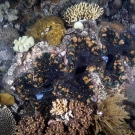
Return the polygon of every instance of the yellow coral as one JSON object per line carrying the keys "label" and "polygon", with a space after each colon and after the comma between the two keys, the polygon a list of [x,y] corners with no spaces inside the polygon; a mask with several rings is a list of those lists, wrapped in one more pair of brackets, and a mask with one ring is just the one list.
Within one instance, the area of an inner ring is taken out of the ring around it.
{"label": "yellow coral", "polygon": [[65,29],[63,21],[58,17],[54,16],[51,16],[43,18],[40,19],[33,25],[27,30],[26,34],[27,36],[31,36],[37,41],[46,40],[50,45],[54,46],[60,44],[62,39],[65,34],[66,29]]}
{"label": "yellow coral", "polygon": [[95,20],[100,16],[103,14],[103,8],[101,8],[96,4],[91,4],[84,2],[79,3],[81,4],[77,4],[68,8],[64,14],[64,19],[69,25],[73,25],[73,23],[82,19],[88,19],[86,20],[90,19]]}
{"label": "yellow coral", "polygon": [[7,93],[1,93],[0,96],[0,104],[3,105],[9,105],[9,106],[13,105],[15,101],[14,102],[14,97],[11,95]]}

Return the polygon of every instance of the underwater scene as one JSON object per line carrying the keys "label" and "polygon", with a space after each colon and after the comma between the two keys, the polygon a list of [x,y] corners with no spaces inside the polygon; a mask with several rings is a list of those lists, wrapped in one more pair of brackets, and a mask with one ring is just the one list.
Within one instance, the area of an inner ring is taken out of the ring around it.
{"label": "underwater scene", "polygon": [[135,135],[135,0],[0,0],[0,135]]}

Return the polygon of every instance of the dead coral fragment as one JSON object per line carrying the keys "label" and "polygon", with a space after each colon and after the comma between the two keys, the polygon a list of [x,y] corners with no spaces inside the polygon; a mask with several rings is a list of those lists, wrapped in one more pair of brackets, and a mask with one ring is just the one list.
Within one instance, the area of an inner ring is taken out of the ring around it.
{"label": "dead coral fragment", "polygon": [[68,109],[67,106],[68,101],[65,99],[56,99],[56,101],[52,102],[53,106],[53,107],[50,112],[52,115],[61,115],[66,112],[67,112]]}
{"label": "dead coral fragment", "polygon": [[60,44],[62,39],[65,34],[65,30],[66,32],[63,21],[58,17],[54,16],[50,16],[48,17],[42,18],[37,21],[34,25],[30,27],[26,33],[26,35],[31,36],[37,41],[44,40],[46,40],[50,45],[54,46]]}
{"label": "dead coral fragment", "polygon": [[103,8],[101,8],[96,4],[91,4],[84,2],[79,3],[81,4],[77,4],[73,6],[72,6],[66,10],[66,12],[64,14],[64,20],[70,25],[71,25],[77,21],[84,19],[88,19],[86,20],[90,19],[94,20],[99,19],[97,18],[103,14]]}
{"label": "dead coral fragment", "polygon": [[0,104],[3,105],[9,105],[9,106],[13,105],[15,101],[14,102],[14,97],[11,95],[7,93],[1,93],[0,96]]}
{"label": "dead coral fragment", "polygon": [[16,126],[16,122],[10,110],[11,109],[9,109],[5,106],[1,107],[0,108],[0,135],[15,135]]}

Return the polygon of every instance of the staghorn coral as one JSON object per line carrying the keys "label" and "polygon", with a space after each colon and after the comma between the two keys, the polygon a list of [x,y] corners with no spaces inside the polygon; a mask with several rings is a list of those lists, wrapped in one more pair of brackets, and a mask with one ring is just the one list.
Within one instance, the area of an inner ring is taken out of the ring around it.
{"label": "staghorn coral", "polygon": [[66,99],[56,99],[56,101],[53,101],[52,104],[52,109],[50,111],[51,114],[54,115],[61,115],[66,112],[67,112],[68,108],[67,107],[67,103],[68,103]]}
{"label": "staghorn coral", "polygon": [[100,132],[102,132],[106,135],[111,134],[119,135],[123,135],[122,130],[117,130],[123,128],[123,129],[125,128],[121,126],[125,123],[124,119],[128,119],[129,117],[129,113],[125,111],[125,107],[126,106],[122,105],[122,101],[126,99],[122,93],[121,95],[118,91],[114,96],[108,95],[107,95],[106,99],[101,102],[97,103],[97,109],[96,114],[92,114],[93,121],[94,125],[93,126],[94,134],[96,135]]}
{"label": "staghorn coral", "polygon": [[10,110],[10,109],[5,106],[1,107],[0,105],[0,135],[15,135],[16,127],[16,122]]}
{"label": "staghorn coral", "polygon": [[26,115],[26,116],[23,117],[20,121],[17,126],[17,130],[16,135],[25,135],[23,134],[32,135],[36,135],[38,134],[43,135],[43,133],[45,126],[44,119],[39,112],[36,112],[35,115],[31,116],[31,117]]}
{"label": "staghorn coral", "polygon": [[61,18],[54,16],[47,16],[49,17],[42,18],[40,19],[27,30],[26,35],[28,36],[32,36],[36,41],[45,40],[51,45],[54,46],[60,44],[63,37],[65,33],[65,29],[64,24]]}
{"label": "staghorn coral", "polygon": [[87,20],[90,19],[94,20],[99,19],[97,18],[103,14],[103,8],[101,8],[96,4],[91,4],[84,2],[79,3],[81,4],[77,4],[73,6],[72,6],[69,8],[68,8],[64,14],[64,18],[65,22],[66,22],[70,25],[74,25],[72,24],[80,20],[85,19]]}
{"label": "staghorn coral", "polygon": [[11,95],[7,93],[0,93],[0,104],[3,105],[12,106],[15,102],[14,97]]}

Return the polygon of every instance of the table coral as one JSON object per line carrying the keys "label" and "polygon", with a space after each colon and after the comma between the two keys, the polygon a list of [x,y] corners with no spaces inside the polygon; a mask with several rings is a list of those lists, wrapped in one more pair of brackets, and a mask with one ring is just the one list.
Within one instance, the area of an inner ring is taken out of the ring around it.
{"label": "table coral", "polygon": [[50,45],[54,46],[60,44],[63,37],[65,33],[65,29],[64,24],[61,18],[54,16],[51,16],[43,18],[40,19],[27,30],[26,35],[31,36],[37,41],[44,40],[46,40]]}

